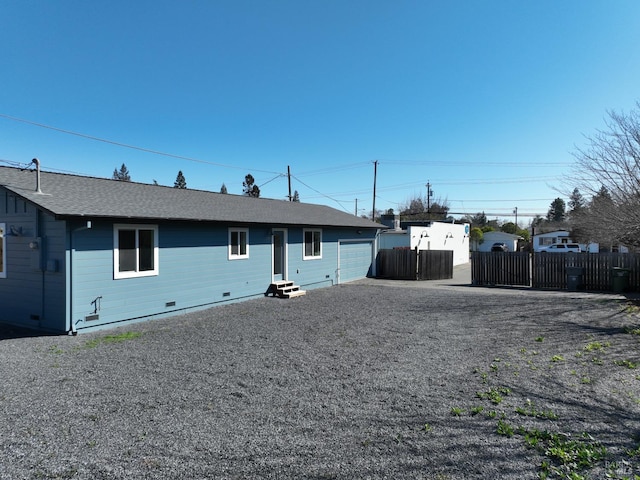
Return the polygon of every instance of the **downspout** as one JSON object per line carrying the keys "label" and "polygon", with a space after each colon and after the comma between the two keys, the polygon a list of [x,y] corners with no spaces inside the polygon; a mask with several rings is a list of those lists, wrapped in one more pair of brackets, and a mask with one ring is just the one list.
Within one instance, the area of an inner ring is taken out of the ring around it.
{"label": "downspout", "polygon": [[[41,240],[39,245],[35,246],[38,250],[37,254],[39,255],[38,267],[41,273],[41,294],[40,303],[41,301],[39,316],[40,327],[42,324],[42,319],[44,318],[45,304],[45,293],[46,283],[44,261],[43,241]],[[38,194],[42,194],[41,185],[40,162],[36,157],[32,161],[36,168],[36,187],[35,192]],[[34,238],[41,238],[41,229],[42,231],[41,223],[42,221],[40,209],[36,209],[35,228]]]}

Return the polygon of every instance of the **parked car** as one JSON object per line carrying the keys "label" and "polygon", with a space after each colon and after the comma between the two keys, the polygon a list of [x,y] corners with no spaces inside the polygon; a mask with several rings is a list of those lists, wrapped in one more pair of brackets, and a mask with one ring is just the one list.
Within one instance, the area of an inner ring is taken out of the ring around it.
{"label": "parked car", "polygon": [[544,247],[540,249],[540,252],[557,253],[561,253],[574,252],[578,253],[581,252],[580,244],[575,243],[557,243],[547,246],[549,247]]}
{"label": "parked car", "polygon": [[501,242],[497,242],[493,244],[491,248],[491,252],[505,252],[509,251],[507,246],[505,243]]}

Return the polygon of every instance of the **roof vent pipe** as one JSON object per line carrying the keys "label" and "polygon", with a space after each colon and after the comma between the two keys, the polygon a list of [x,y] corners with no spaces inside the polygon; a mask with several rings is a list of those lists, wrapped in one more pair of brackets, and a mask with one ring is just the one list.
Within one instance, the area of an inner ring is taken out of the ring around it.
{"label": "roof vent pipe", "polygon": [[42,194],[41,188],[40,169],[40,161],[36,158],[35,157],[32,161],[36,166],[36,193],[41,194]]}

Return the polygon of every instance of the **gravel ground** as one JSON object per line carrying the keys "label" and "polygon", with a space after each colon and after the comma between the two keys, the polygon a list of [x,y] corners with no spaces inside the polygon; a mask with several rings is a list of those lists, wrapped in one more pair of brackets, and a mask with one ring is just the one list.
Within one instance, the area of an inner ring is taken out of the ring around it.
{"label": "gravel ground", "polygon": [[[640,317],[622,296],[453,286],[435,282],[394,282],[369,280],[309,292],[305,297],[289,300],[262,298],[171,318],[75,336],[33,336],[8,328],[0,329],[0,479],[197,479],[210,478],[537,479],[543,462],[549,461],[551,478],[561,478],[562,462],[550,456],[550,446],[526,447],[524,430],[557,433],[586,447],[606,447],[606,456],[584,469],[575,469],[587,478],[632,478],[640,473],[640,366],[640,331]],[[498,434],[498,425],[515,427],[513,436]]]}

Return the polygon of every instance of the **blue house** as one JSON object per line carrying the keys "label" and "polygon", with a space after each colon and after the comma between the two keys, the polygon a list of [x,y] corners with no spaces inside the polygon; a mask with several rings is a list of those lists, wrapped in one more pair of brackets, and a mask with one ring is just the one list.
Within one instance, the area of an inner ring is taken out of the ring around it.
{"label": "blue house", "polygon": [[6,167],[0,167],[0,322],[53,332],[66,333],[160,317],[264,295],[285,279],[307,289],[334,285],[362,278],[370,274],[375,254],[377,232],[383,225],[324,206],[96,178]]}

